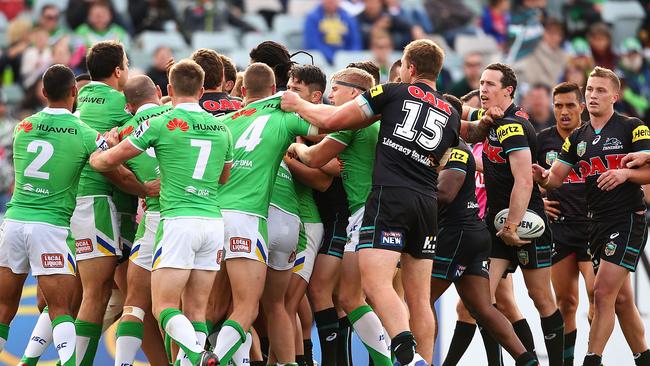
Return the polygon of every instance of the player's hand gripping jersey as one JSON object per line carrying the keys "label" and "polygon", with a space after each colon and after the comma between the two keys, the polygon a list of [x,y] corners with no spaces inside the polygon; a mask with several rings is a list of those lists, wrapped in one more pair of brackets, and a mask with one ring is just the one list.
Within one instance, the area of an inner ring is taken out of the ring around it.
{"label": "player's hand gripping jersey", "polygon": [[276,179],[278,168],[287,148],[297,137],[317,134],[317,128],[312,126],[294,113],[287,113],[280,109],[280,93],[269,97],[253,102],[240,111],[221,117],[232,133],[234,144],[234,160],[230,179],[228,183],[220,187],[220,204],[222,209],[241,212],[267,218],[272,189]]}
{"label": "player's hand gripping jersey", "polygon": [[598,188],[597,180],[599,176],[609,170],[619,169],[621,160],[627,153],[641,151],[650,151],[650,130],[638,119],[625,117],[615,112],[601,131],[595,131],[591,124],[587,123],[575,130],[564,143],[558,160],[575,168],[579,173],[579,177],[586,181],[586,198],[588,215],[597,221],[605,221],[614,216],[626,215],[632,212],[645,210],[643,199],[643,193],[639,185],[626,181],[611,191],[605,191]]}
{"label": "player's hand gripping jersey", "polygon": [[138,128],[128,139],[135,147],[143,151],[152,146],[159,161],[161,181],[160,205],[162,218],[166,218],[183,216],[188,217],[221,218],[218,196],[219,192],[219,179],[225,163],[232,161],[232,139],[230,133],[224,124],[215,117],[192,104],[180,104],[171,112],[144,122]]}
{"label": "player's hand gripping jersey", "polygon": [[100,134],[66,110],[45,108],[42,112],[37,113],[20,122],[14,130],[14,164],[16,177],[15,190],[7,211],[5,218],[14,220],[47,223],[58,226],[69,227],[72,214],[75,208],[77,191],[80,175],[90,155],[97,149],[108,149],[107,144]]}
{"label": "player's hand gripping jersey", "polygon": [[436,169],[448,147],[458,144],[460,121],[458,114],[442,97],[439,93],[423,83],[410,84],[400,83],[389,83],[374,87],[357,98],[357,102],[367,116],[382,115],[373,176],[373,186],[402,187],[411,189],[430,196],[435,196],[437,189],[437,173]]}

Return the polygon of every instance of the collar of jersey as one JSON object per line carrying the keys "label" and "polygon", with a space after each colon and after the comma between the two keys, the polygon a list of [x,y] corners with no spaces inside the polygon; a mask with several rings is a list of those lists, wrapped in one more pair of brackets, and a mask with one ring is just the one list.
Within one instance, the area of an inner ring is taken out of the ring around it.
{"label": "collar of jersey", "polygon": [[91,81],[86,85],[101,85],[105,86],[110,87],[109,85],[103,82],[99,81]]}
{"label": "collar of jersey", "polygon": [[248,104],[247,106],[253,104],[266,101],[274,98],[281,97],[283,93],[282,91],[276,93],[275,94],[262,99],[257,100]]}
{"label": "collar of jersey", "polygon": [[41,111],[48,114],[56,115],[71,114],[72,114],[68,109],[62,108],[54,108],[46,107]]}
{"label": "collar of jersey", "polygon": [[175,106],[175,108],[177,108],[192,112],[203,112],[203,110],[198,103],[181,103]]}
{"label": "collar of jersey", "polygon": [[151,108],[153,108],[159,106],[153,103],[147,103],[141,106],[137,109],[136,114]]}

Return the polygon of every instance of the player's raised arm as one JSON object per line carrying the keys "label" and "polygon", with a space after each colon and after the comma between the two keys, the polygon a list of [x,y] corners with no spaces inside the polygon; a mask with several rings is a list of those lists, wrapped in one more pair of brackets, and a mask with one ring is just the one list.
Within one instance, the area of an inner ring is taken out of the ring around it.
{"label": "player's raised arm", "polygon": [[295,143],[289,147],[289,152],[296,154],[301,162],[310,167],[315,168],[321,168],[329,162],[345,149],[346,145],[341,143],[336,140],[330,138],[326,138],[317,144],[311,146],[307,146],[303,144]]}
{"label": "player's raised arm", "polygon": [[90,164],[93,169],[99,172],[106,172],[115,169],[124,162],[142,153],[143,151],[134,146],[131,142],[125,140],[121,142],[116,146],[105,151],[98,151],[92,154],[89,161]]}
{"label": "player's raised arm", "polygon": [[362,128],[368,126],[380,118],[363,111],[364,106],[360,104],[359,99],[352,100],[340,106],[333,106],[321,104],[313,104],[300,98],[296,93],[289,91],[283,93],[281,107],[285,111],[295,112],[310,123],[322,130],[329,131],[335,131],[348,129],[352,130]]}

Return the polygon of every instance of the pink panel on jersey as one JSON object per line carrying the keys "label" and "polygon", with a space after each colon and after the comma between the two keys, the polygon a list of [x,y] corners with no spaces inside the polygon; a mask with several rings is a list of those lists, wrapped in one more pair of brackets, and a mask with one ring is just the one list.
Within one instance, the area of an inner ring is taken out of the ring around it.
{"label": "pink panel on jersey", "polygon": [[[478,204],[480,209],[479,215],[482,220],[484,218],[487,204],[487,196],[485,187],[483,173],[476,171],[475,174],[476,195]],[[477,160],[482,160],[483,143],[478,143],[473,146],[472,153],[476,161]]]}

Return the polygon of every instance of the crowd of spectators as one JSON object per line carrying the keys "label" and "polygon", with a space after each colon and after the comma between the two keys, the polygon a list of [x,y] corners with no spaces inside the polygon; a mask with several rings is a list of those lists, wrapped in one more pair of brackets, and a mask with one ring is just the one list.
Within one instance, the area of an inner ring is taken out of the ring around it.
{"label": "crowd of spectators", "polygon": [[[379,68],[382,82],[386,81],[397,51],[413,39],[432,37],[445,43],[444,47],[459,61],[445,66],[437,83],[440,90],[458,96],[478,88],[481,71],[488,62],[503,61],[514,65],[519,81],[517,101],[526,109],[536,128],[541,129],[554,123],[551,108],[550,89],[560,81],[573,81],[584,87],[587,75],[596,65],[616,70],[624,83],[616,109],[650,122],[650,0],[638,0],[645,13],[638,29],[624,39],[615,40],[614,25],[605,22],[601,13],[608,0],[563,0],[547,4],[547,0],[319,0],[314,8],[300,15],[304,25],[300,35],[303,49],[321,53],[329,65],[317,65],[333,68],[337,51],[367,51]],[[7,107],[7,93],[0,95],[0,212],[5,194],[12,188],[7,183],[7,166],[10,162],[11,130],[17,121],[43,107],[44,98],[41,93],[40,76],[50,64],[61,63],[71,66],[77,74],[85,72],[85,50],[96,41],[118,39],[130,50],[138,45],[133,41],[144,31],[179,32],[190,47],[193,31],[218,32],[228,29],[242,35],[252,31],[261,34],[275,24],[272,19],[276,12],[286,12],[291,2],[299,2],[304,0],[256,0],[262,3],[278,2],[280,10],[260,10],[268,27],[247,21],[245,5],[255,0],[129,0],[121,13],[110,0],[73,0],[54,2],[30,0],[2,0],[0,11],[8,21],[0,30],[4,38],[0,52],[0,83],[19,87],[25,97]],[[165,44],[156,48],[142,73],[147,73],[166,94],[166,64],[173,56],[173,49]],[[488,49],[479,44],[476,50],[458,48],[456,40],[467,36],[492,38],[494,46]],[[229,70],[234,85],[237,70]],[[57,8],[57,4],[68,3],[65,9]]]}

